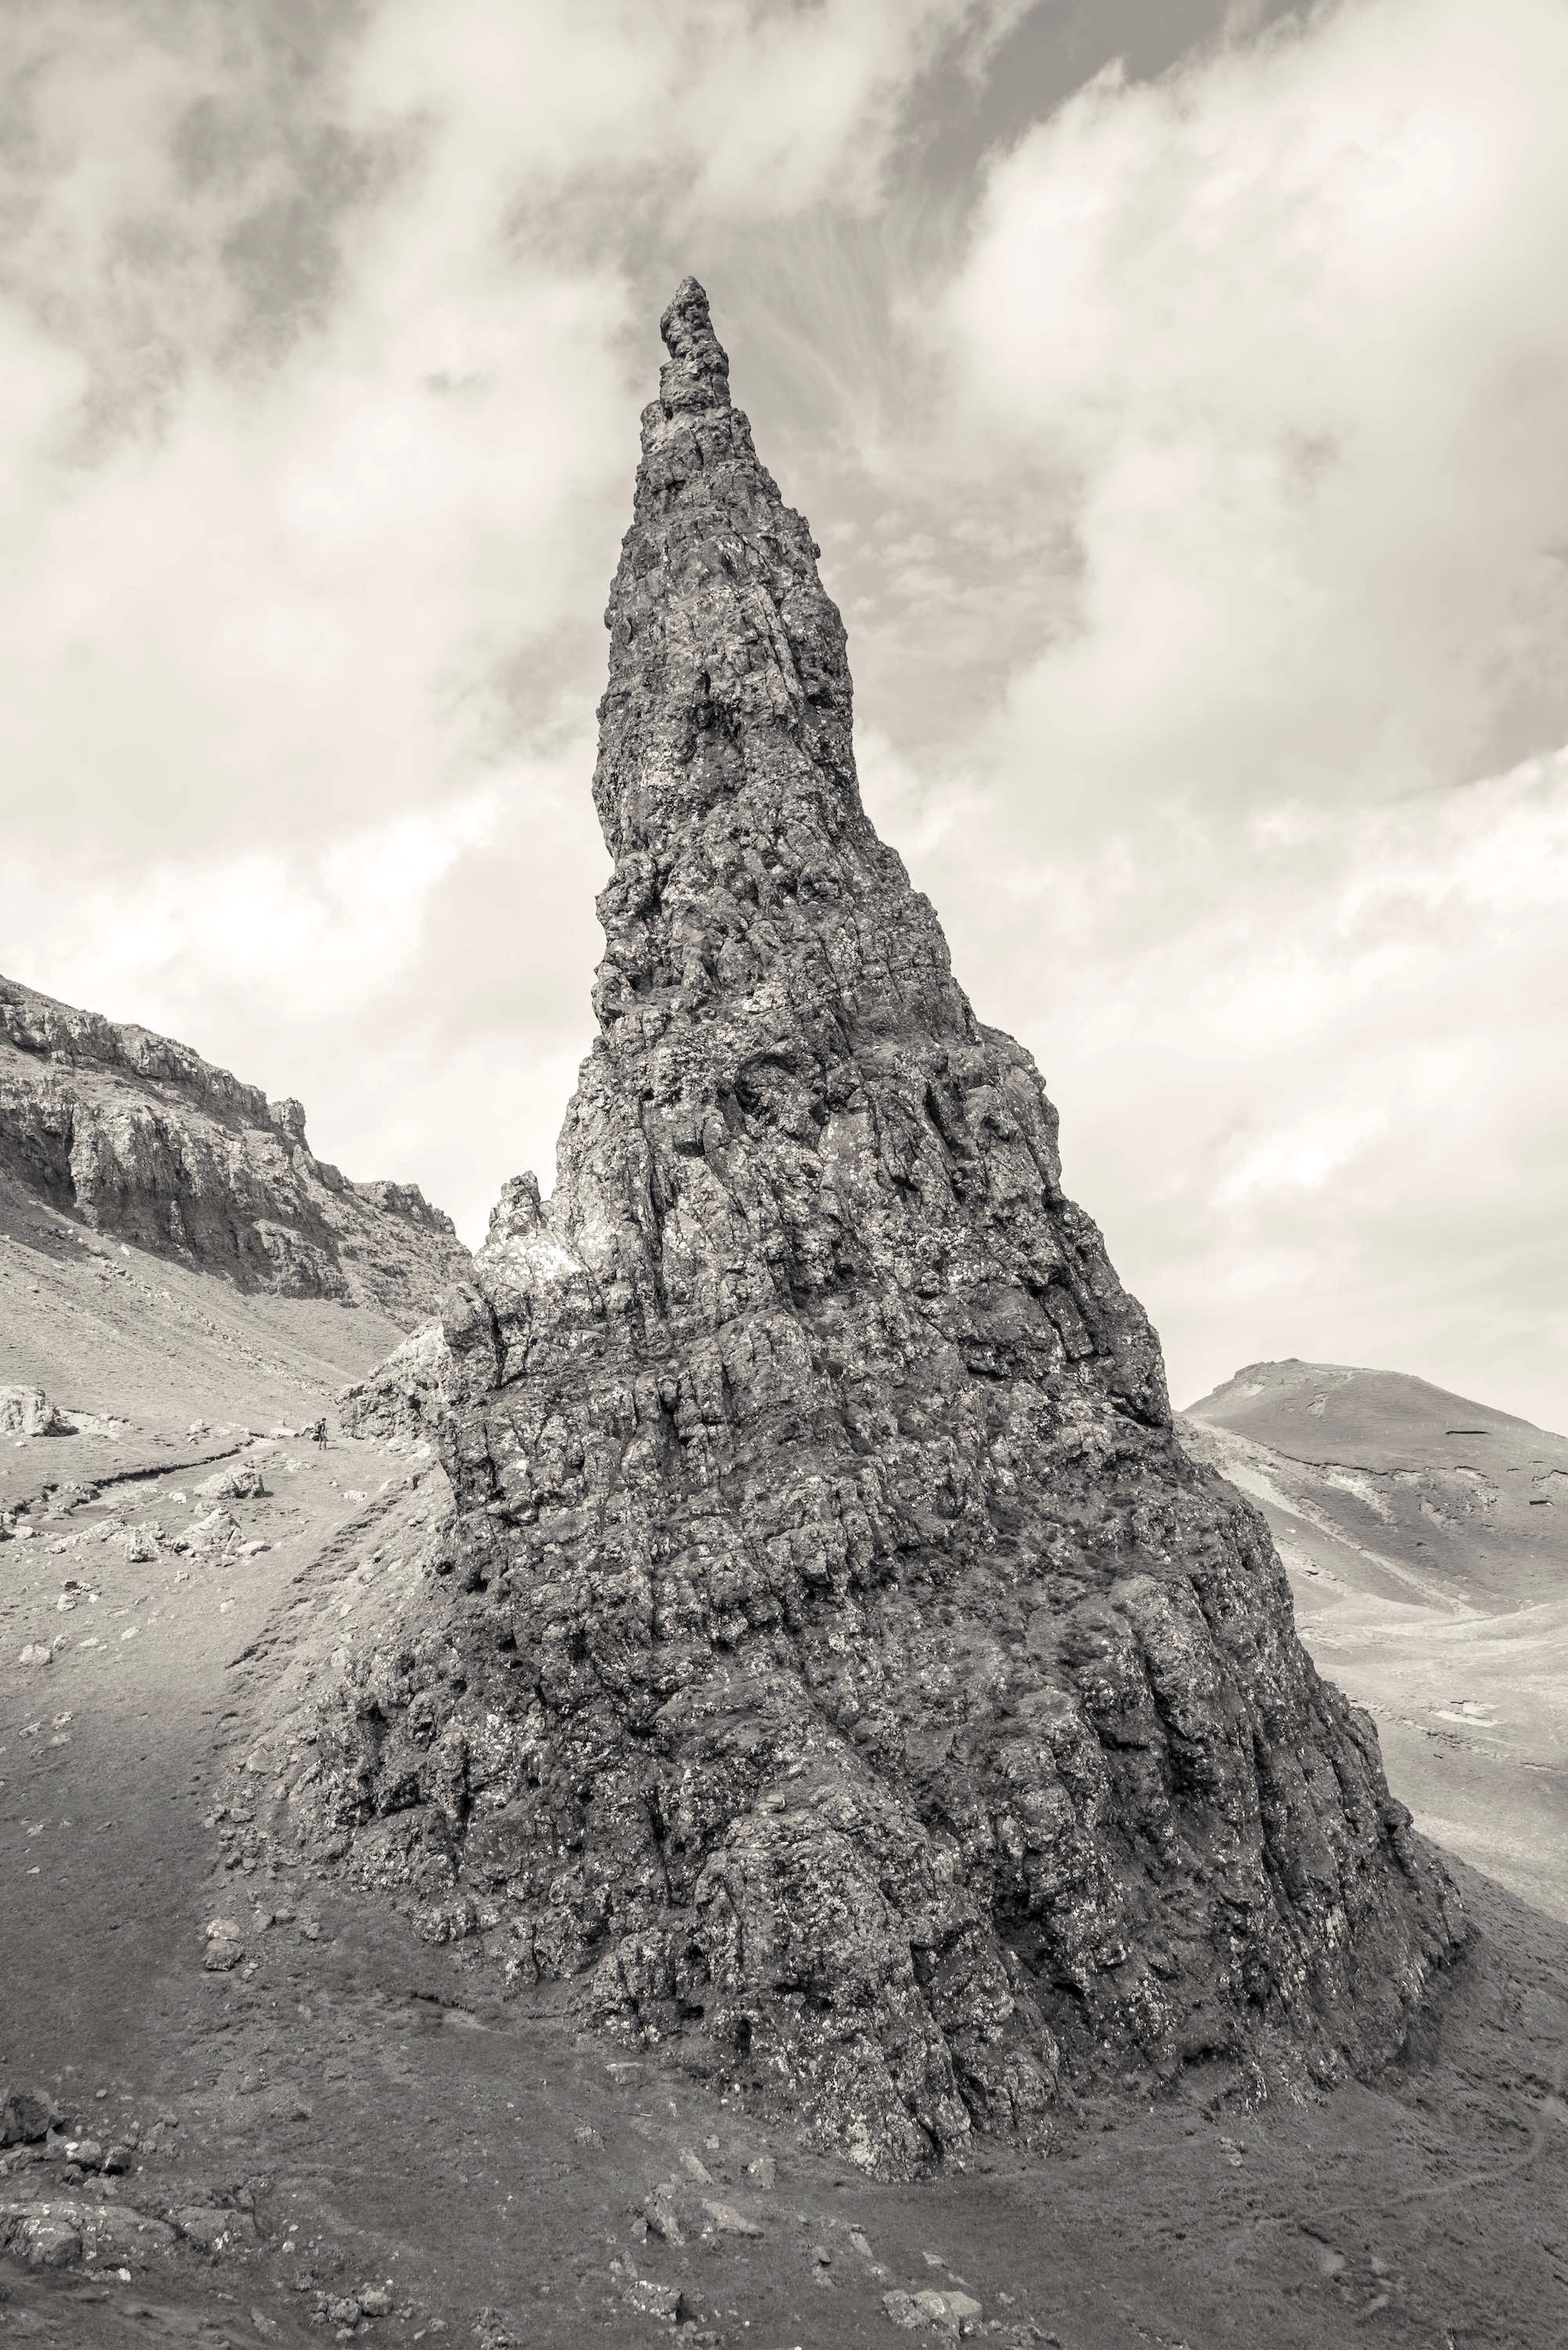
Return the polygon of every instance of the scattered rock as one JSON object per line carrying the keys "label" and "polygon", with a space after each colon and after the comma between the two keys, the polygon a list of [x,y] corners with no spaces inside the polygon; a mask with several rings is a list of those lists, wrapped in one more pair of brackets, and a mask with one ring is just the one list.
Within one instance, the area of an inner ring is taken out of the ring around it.
{"label": "scattered rock", "polygon": [[680,2288],[655,2281],[638,2278],[626,2288],[623,2297],[631,2307],[640,2314],[672,2324],[679,2324],[691,2314],[684,2293]]}
{"label": "scattered rock", "polygon": [[8,2199],[0,2195],[0,2250],[7,2250],[35,2266],[73,2266],[79,2262],[140,2258],[167,2249],[175,2241],[175,2229],[167,2222],[120,2201],[88,2199],[82,2198]]}
{"label": "scattered rock", "polygon": [[670,2182],[655,2189],[647,2201],[643,2216],[649,2231],[674,2247],[685,2245],[686,2238],[678,2212],[679,2184]]}
{"label": "scattered rock", "polygon": [[702,2207],[712,2227],[721,2234],[747,2239],[761,2239],[764,2232],[761,2226],[731,2205],[721,2200],[704,2199]]}
{"label": "scattered rock", "polygon": [[196,1493],[204,1498],[245,1500],[264,1497],[266,1492],[261,1471],[254,1466],[244,1464],[222,1470],[198,1483],[194,1489]]}
{"label": "scattered rock", "polygon": [[509,2320],[492,2306],[480,2311],[472,2330],[476,2350],[518,2350],[517,2340]]}
{"label": "scattered rock", "polygon": [[0,2104],[0,2147],[37,2143],[45,2139],[50,2130],[64,2127],[64,2115],[56,2101],[45,2091],[15,2089],[8,2091]]}
{"label": "scattered rock", "polygon": [[882,2308],[893,2325],[909,2330],[929,2327],[955,2337],[970,2334],[982,2315],[981,2304],[965,2293],[930,2289],[910,2292],[896,2289],[882,2295]]}
{"label": "scattered rock", "polygon": [[65,1435],[76,1432],[72,1422],[49,1399],[42,1388],[28,1386],[0,1387],[0,1434],[23,1437]]}
{"label": "scattered rock", "polygon": [[219,1918],[209,1922],[204,1930],[203,1970],[215,1972],[228,1971],[237,1966],[245,1954],[239,1925],[232,1919]]}
{"label": "scattered rock", "polygon": [[[204,2205],[190,2205],[171,2210],[170,2217],[181,2238],[201,2251],[216,2254],[233,2248],[236,2244],[255,2240],[257,2230],[253,2216],[236,2209]],[[351,2314],[356,2317],[359,2314],[356,2303]]]}
{"label": "scattered rock", "polygon": [[67,2210],[44,2206],[11,2212],[0,2202],[0,2245],[31,2267],[60,2268],[80,2264],[83,2254],[82,2232]]}

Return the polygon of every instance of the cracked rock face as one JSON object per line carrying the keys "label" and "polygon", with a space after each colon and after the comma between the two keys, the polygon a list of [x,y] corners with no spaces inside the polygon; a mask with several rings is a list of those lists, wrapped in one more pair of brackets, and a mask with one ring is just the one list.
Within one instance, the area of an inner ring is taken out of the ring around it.
{"label": "cracked rock face", "polygon": [[423,1632],[361,1670],[352,1706],[323,1738],[316,1794],[364,1877],[411,1886],[431,1935],[475,1938],[519,1979],[570,1979],[581,2010],[633,2043],[675,2040],[710,2073],[779,2097],[867,2168],[905,2173],[991,2129],[1042,2137],[1066,2085],[1113,2073],[1148,2087],[1201,2062],[1251,2081],[1370,2066],[1387,2057],[1464,1929],[1450,1886],[1385,1785],[1373,1726],[1317,1676],[1296,1638],[1285,1580],[1259,1515],[1175,1440],[1156,1336],[1059,1180],[1055,1117],[1029,1054],[973,1017],[933,912],[860,807],[843,626],[816,574],[817,548],[757,458],[699,286],[686,280],[661,322],[670,356],[644,422],[634,517],[613,586],[596,799],[611,854],[595,1044],[564,1127],[553,1199],[524,1177],[508,1187],[471,1284],[449,1306],[443,1454],[457,1498],[452,1579]]}
{"label": "cracked rock face", "polygon": [[275,1102],[175,1041],[72,1007],[0,977],[0,1173],[101,1233],[226,1278],[244,1290],[375,1306],[404,1329],[426,1318],[469,1261],[450,1221],[411,1184],[351,1181],[309,1149],[298,1101]]}

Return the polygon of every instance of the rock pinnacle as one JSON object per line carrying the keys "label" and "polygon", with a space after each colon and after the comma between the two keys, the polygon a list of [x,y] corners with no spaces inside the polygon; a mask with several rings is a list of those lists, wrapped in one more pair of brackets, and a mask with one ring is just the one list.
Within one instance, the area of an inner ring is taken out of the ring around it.
{"label": "rock pinnacle", "polygon": [[441,1444],[456,1498],[455,1569],[419,1637],[372,1666],[323,1749],[324,1783],[362,1875],[409,1886],[429,1934],[467,1940],[520,1983],[569,1981],[580,2013],[630,2044],[677,2050],[741,2094],[784,2103],[824,2141],[887,2175],[962,2156],[977,2131],[1044,2138],[1068,2085],[1122,2075],[1147,2095],[1197,2061],[1254,2086],[1382,2062],[1464,1930],[1451,1887],[1386,1787],[1373,1726],[1317,1675],[1296,1638],[1285,1579],[1262,1520],[1238,1492],[1189,1461],[1172,1430],[1158,1342],[1060,1179],[1055,1117],[1028,1052],[973,1016],[931,907],[867,820],[857,785],[845,634],[807,529],[758,460],[700,285],[685,279],[660,322],[669,357],[644,421],[633,518],[609,597],[609,664],[594,793],[615,870],[600,899],[599,1032],[562,1129],[554,1196],[512,1185],[470,1285],[448,1307],[450,1404]]}

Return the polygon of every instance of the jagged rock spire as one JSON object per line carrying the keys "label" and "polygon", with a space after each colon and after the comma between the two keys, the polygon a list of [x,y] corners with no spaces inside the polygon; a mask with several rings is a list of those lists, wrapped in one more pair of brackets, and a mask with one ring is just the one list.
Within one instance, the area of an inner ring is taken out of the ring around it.
{"label": "jagged rock spire", "polygon": [[1318,1679],[1296,1639],[1283,1573],[1252,1508],[1188,1460],[1172,1435],[1157,1341],[1112,1272],[1095,1225],[1062,1194],[1054,1114],[1028,1053],[972,1016],[931,909],[866,819],[856,784],[845,637],[808,533],[757,460],[700,286],[685,280],[662,321],[670,357],[644,422],[635,505],[607,613],[612,645],[594,792],[616,868],[601,898],[600,1032],[562,1130],[555,1196],[510,1186],[470,1290],[447,1314],[452,1404],[442,1439],[460,1529],[451,1611],[374,1675],[329,1771],[379,1878],[398,1849],[431,1933],[472,1936],[520,1979],[572,1978],[585,2012],[631,2040],[675,2042],[747,2091],[781,2097],[867,2167],[894,2171],[961,2152],[976,2127],[1042,2133],[1068,2078],[1129,2072],[1146,2090],[1199,2054],[1247,2074],[1372,2063],[1388,2053],[1460,1928],[1449,1885],[1386,1792],[1370,1724]]}

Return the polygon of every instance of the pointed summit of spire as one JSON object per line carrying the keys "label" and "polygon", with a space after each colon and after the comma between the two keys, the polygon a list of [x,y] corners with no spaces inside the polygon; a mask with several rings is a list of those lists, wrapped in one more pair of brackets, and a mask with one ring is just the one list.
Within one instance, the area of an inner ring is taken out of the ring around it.
{"label": "pointed summit of spire", "polygon": [[694,276],[683,278],[659,320],[660,333],[670,355],[660,375],[660,403],[667,417],[685,409],[730,407],[729,359],[712,329],[708,294]]}
{"label": "pointed summit of spire", "polygon": [[[731,402],[728,359],[712,328],[706,292],[693,276],[681,281],[659,324],[670,356],[662,367],[659,397],[645,408],[633,514],[604,617],[612,637],[595,795],[612,854],[636,848],[658,856],[668,870],[709,858],[699,819],[703,810],[739,794],[766,806],[770,835],[794,797],[828,795],[846,808],[855,802],[850,687],[842,620],[821,584],[812,534],[758,458],[747,416]],[[774,858],[793,861],[805,836],[775,845]],[[620,987],[612,971],[606,982],[611,1001]]]}

